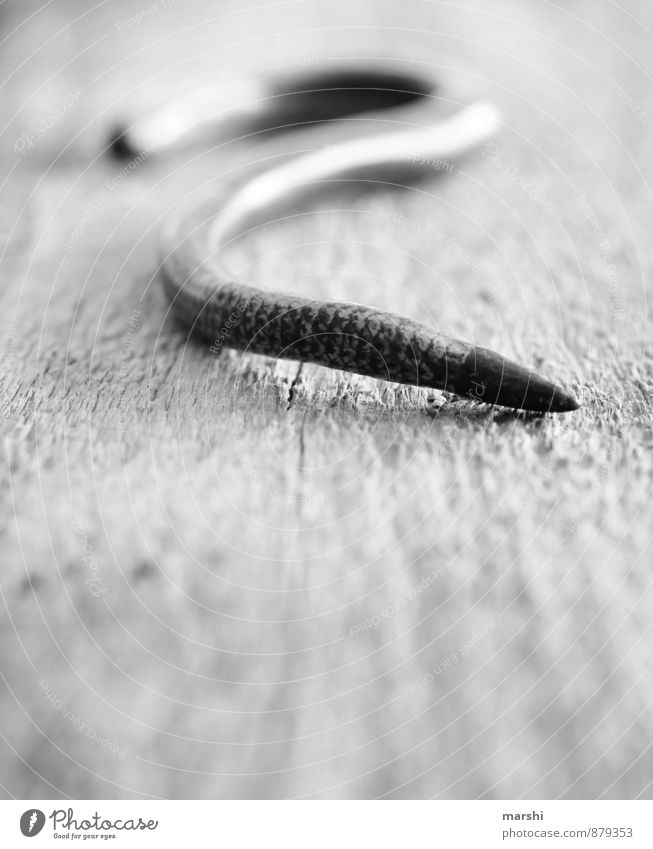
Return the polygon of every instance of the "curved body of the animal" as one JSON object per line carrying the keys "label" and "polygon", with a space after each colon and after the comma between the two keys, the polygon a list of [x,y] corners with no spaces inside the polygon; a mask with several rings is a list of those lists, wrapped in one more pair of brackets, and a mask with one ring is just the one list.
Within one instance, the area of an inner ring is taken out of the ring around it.
{"label": "curved body of the animal", "polygon": [[[500,119],[492,105],[483,102],[444,110],[435,85],[428,80],[375,70],[364,73],[341,73],[267,84],[253,83],[263,89],[231,94],[232,103],[215,118],[223,124],[244,114],[267,129],[323,121],[362,112],[386,117],[390,108],[398,128],[323,146],[285,158],[274,157],[275,164],[247,177],[221,197],[209,196],[169,217],[162,236],[162,280],[174,312],[187,328],[217,346],[230,346],[273,357],[291,358],[386,380],[444,390],[482,402],[538,412],[567,412],[579,407],[575,397],[557,385],[494,352],[445,335],[428,325],[370,306],[341,301],[312,298],[258,288],[236,278],[222,260],[225,245],[257,222],[278,218],[281,210],[293,209],[301,195],[325,189],[340,181],[369,180],[401,185],[417,175],[423,162],[454,161],[478,147],[496,130]],[[187,105],[187,124],[177,134],[193,135],[194,117],[207,107]],[[159,119],[160,126],[170,126],[170,120]],[[158,129],[149,126],[150,138]]]}

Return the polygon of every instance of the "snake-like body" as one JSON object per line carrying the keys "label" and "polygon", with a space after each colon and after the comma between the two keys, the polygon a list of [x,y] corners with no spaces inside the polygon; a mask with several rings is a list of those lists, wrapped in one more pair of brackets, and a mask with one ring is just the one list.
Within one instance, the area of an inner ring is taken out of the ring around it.
{"label": "snake-like body", "polygon": [[222,201],[209,197],[169,218],[162,237],[162,280],[176,316],[188,329],[206,339],[215,353],[225,345],[273,357],[290,358],[391,381],[444,390],[479,401],[534,411],[562,412],[577,409],[577,401],[563,389],[494,352],[444,335],[431,327],[397,314],[355,303],[311,298],[258,288],[236,278],[223,261],[224,246],[256,218],[265,220],[266,213],[294,205],[299,195],[345,179],[415,170],[426,158],[452,159],[470,151],[496,128],[497,115],[488,104],[474,104],[442,120],[418,123],[420,105],[411,107],[410,121],[402,122],[404,128],[303,153],[246,180]]}

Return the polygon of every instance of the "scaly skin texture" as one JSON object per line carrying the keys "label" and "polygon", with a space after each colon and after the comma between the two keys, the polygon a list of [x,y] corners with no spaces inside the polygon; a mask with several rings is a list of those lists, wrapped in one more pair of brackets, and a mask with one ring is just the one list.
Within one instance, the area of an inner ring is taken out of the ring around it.
{"label": "scaly skin texture", "polygon": [[[219,201],[200,202],[183,215],[170,220],[163,240],[163,267],[165,286],[177,316],[192,330],[209,341],[213,351],[227,345],[274,357],[291,358],[395,382],[447,390],[477,400],[536,411],[565,411],[577,408],[575,399],[542,378],[492,352],[443,335],[429,327],[402,316],[356,304],[299,297],[280,292],[268,292],[237,281],[222,262],[222,246],[256,217],[266,219],[280,207],[294,206],[297,196],[345,177],[386,177],[415,172],[424,156],[462,157],[495,130],[498,115],[489,104],[473,104],[446,118],[432,113],[431,97],[418,97],[407,113],[404,109],[401,130],[338,142],[327,149],[320,146],[249,176]],[[342,102],[347,92],[338,88],[336,103]],[[315,90],[309,102],[325,94]],[[216,248],[218,259],[209,261]]]}
{"label": "scaly skin texture", "polygon": [[574,398],[553,384],[493,352],[441,334],[423,324],[392,313],[352,303],[314,299],[278,292],[269,292],[235,280],[218,261],[206,259],[210,252],[206,205],[201,204],[184,217],[170,221],[164,240],[163,283],[177,317],[189,330],[207,340],[215,354],[225,345],[269,356],[295,359],[395,382],[446,390],[475,400],[535,411],[563,412],[577,408]]}

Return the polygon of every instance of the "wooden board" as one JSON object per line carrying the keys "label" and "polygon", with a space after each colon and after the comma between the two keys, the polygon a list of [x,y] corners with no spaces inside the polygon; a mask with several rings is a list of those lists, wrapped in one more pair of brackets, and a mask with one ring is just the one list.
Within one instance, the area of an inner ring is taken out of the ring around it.
{"label": "wooden board", "polygon": [[[249,11],[234,3],[159,4],[146,16],[138,3],[67,3],[2,3],[0,220],[2,333],[2,751],[0,780],[6,797],[594,798],[651,796],[651,429],[653,373],[648,337],[651,249],[651,9],[634,0],[621,10],[608,2],[343,3],[271,3]],[[157,233],[164,213],[193,190],[267,154],[256,138],[168,161],[153,157],[127,172],[101,153],[112,122],[207,81],[331,61],[337,56],[396,56],[439,73],[455,101],[482,95],[498,104],[506,121],[495,146],[408,191],[345,192],[257,232],[234,248],[234,266],[257,281],[382,305],[422,319],[532,365],[580,394],[583,409],[570,416],[535,418],[355,376],[225,351],[217,357],[175,328],[157,278]],[[41,139],[20,147],[52,113],[58,116]]]}

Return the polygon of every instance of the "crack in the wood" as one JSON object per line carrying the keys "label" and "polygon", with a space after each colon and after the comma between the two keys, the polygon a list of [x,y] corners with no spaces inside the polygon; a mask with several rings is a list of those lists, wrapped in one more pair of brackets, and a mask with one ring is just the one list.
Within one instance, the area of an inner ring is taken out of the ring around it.
{"label": "crack in the wood", "polygon": [[288,399],[287,403],[286,412],[290,410],[294,401],[296,388],[302,372],[303,366],[303,362],[299,362],[299,366],[294,378],[291,383],[288,394]]}
{"label": "crack in the wood", "polygon": [[[161,392],[168,384],[169,379],[175,367],[178,363],[173,357],[162,371],[162,374],[156,375],[150,373],[149,388],[149,401],[150,405],[156,402]],[[156,378],[156,383],[153,382]]]}
{"label": "crack in the wood", "polygon": [[[304,412],[299,430],[299,446],[298,469],[298,481],[296,501],[300,514],[302,509],[303,496],[302,491],[305,454],[305,425],[308,412],[308,407]],[[296,373],[289,387],[286,412],[290,411],[293,406],[296,396],[297,387],[301,377],[304,362],[300,362]]]}
{"label": "crack in the wood", "polygon": [[297,512],[301,515],[303,507],[304,462],[305,460],[305,425],[309,410],[307,408],[304,412],[301,423],[299,433],[299,447],[298,470],[298,481],[296,501],[297,505]]}
{"label": "crack in the wood", "polygon": [[303,474],[305,454],[305,426],[308,413],[308,409],[306,409],[303,416],[300,428],[299,437],[299,470],[300,478]]}

